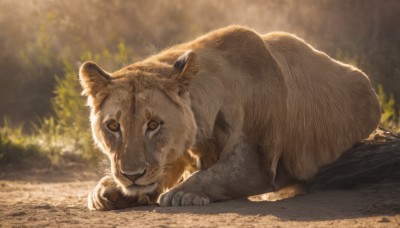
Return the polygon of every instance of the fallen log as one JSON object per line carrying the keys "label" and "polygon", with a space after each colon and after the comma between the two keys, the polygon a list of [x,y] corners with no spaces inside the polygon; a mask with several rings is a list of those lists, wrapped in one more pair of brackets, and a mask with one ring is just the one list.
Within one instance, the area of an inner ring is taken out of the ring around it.
{"label": "fallen log", "polygon": [[332,163],[321,168],[317,174],[309,184],[309,190],[326,189],[342,189],[351,188],[362,185],[375,183],[383,181],[398,182],[400,181],[400,135],[391,132],[385,129],[379,128],[370,138],[352,148],[344,153],[339,159]]}

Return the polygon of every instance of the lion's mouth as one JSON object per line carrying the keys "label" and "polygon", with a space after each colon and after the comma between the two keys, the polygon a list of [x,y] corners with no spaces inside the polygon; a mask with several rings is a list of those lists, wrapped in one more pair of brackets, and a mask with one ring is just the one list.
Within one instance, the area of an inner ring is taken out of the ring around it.
{"label": "lion's mouth", "polygon": [[134,189],[141,188],[154,187],[156,184],[156,182],[154,182],[149,184],[143,185],[134,183],[131,185],[126,188],[136,188]]}
{"label": "lion's mouth", "polygon": [[135,184],[135,183],[125,187],[128,192],[133,193],[137,192],[140,193],[146,193],[153,192],[157,187],[157,183],[155,182],[152,183],[143,185],[144,184]]}

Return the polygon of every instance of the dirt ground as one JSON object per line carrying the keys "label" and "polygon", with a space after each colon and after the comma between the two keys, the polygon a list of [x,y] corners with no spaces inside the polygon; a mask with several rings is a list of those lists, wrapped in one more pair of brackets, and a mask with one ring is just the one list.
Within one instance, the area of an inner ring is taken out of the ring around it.
{"label": "dirt ground", "polygon": [[95,172],[79,169],[72,169],[67,171],[40,171],[5,173],[0,173],[0,227],[46,227],[50,226],[71,227],[166,227],[324,227],[328,226],[337,227],[400,227],[400,183],[381,183],[350,190],[341,190],[319,191],[289,199],[275,202],[271,202],[243,199],[216,203],[201,207],[176,207],[164,208],[152,206],[105,212],[96,212],[88,211],[86,207],[86,195],[90,189],[94,187],[99,177]]}

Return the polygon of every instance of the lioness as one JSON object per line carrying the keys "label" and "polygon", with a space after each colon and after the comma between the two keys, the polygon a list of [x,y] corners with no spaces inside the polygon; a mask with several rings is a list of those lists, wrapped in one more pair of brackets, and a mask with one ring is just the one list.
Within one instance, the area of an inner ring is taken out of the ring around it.
{"label": "lioness", "polygon": [[[95,142],[110,159],[112,175],[104,177],[88,197],[89,209],[105,210],[159,202],[160,206],[176,206],[203,205],[213,202],[279,190],[293,182],[310,180],[320,167],[333,161],[345,151],[368,136],[377,127],[380,117],[380,104],[367,76],[357,68],[337,61],[312,47],[294,35],[278,32],[261,35],[250,29],[239,26],[230,26],[209,33],[190,42],[174,46],[142,61],[135,63],[113,73],[107,73],[91,61],[84,63],[80,70],[80,81],[91,108],[91,126]],[[181,178],[185,171],[193,171],[200,169],[182,183]]]}

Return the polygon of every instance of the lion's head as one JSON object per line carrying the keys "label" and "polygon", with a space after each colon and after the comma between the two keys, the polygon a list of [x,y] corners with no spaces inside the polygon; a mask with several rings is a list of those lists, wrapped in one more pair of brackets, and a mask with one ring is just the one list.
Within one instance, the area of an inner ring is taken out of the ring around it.
{"label": "lion's head", "polygon": [[197,129],[190,103],[188,91],[188,87],[192,78],[199,70],[198,58],[194,52],[188,51],[178,58],[161,61],[157,60],[149,60],[129,66],[113,73],[107,73],[93,62],[85,62],[80,69],[80,81],[83,88],[83,94],[88,97],[88,103],[91,108],[91,125],[93,137],[96,143],[109,158],[113,177],[127,195],[133,195],[152,192],[157,188],[167,167],[173,165],[194,143]]}

